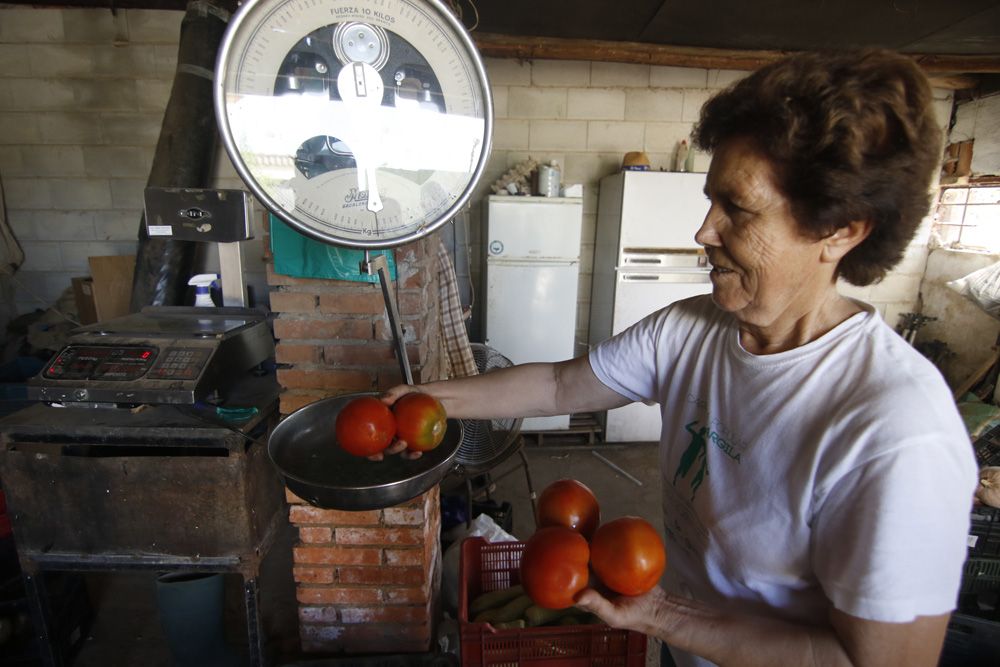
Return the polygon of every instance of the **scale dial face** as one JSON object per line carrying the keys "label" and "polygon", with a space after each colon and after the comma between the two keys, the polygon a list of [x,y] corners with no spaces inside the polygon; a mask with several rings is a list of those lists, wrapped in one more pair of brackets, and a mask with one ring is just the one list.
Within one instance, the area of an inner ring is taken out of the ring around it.
{"label": "scale dial face", "polygon": [[216,71],[215,102],[221,135],[231,160],[247,186],[273,213],[303,233],[325,242],[361,248],[387,248],[421,238],[452,218],[470,196],[488,159],[492,132],[492,103],[484,67],[464,28],[439,0],[249,0],[234,17],[221,47]]}

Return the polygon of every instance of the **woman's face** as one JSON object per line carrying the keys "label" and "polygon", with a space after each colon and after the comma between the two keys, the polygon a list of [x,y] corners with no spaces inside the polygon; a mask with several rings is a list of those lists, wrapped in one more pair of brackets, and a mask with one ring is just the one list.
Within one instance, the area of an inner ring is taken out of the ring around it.
{"label": "woman's face", "polygon": [[751,140],[736,138],[723,144],[714,154],[707,178],[706,193],[711,203],[710,209],[695,238],[705,249],[712,267],[713,300],[722,309],[735,315],[742,322],[761,327],[766,327],[800,319],[816,307],[825,291],[834,289],[833,268],[821,262],[822,242],[804,236],[792,215],[790,202],[777,186],[772,165],[756,148]]}

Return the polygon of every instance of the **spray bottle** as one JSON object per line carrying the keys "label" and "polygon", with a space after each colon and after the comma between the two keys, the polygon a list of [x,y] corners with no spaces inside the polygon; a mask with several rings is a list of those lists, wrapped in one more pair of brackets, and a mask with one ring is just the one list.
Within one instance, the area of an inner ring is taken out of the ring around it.
{"label": "spray bottle", "polygon": [[194,285],[196,290],[195,306],[200,307],[214,307],[215,305],[210,292],[211,286],[218,278],[218,274],[199,274],[194,276],[189,280],[188,285]]}

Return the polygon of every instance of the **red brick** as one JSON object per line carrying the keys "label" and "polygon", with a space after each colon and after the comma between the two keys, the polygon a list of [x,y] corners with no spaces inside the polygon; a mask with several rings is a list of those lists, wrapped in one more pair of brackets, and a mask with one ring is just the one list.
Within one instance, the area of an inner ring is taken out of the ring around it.
{"label": "red brick", "polygon": [[313,506],[297,506],[290,509],[290,519],[292,523],[303,524],[327,524],[335,526],[363,526],[379,524],[381,519],[381,510],[354,511],[321,509]]}
{"label": "red brick", "polygon": [[333,530],[329,527],[299,527],[299,536],[302,542],[311,544],[322,543],[328,543],[332,542]]}
{"label": "red brick", "polygon": [[428,575],[422,568],[406,567],[363,567],[345,566],[338,568],[339,581],[344,584],[367,585],[390,585],[413,586],[422,584]]}
{"label": "red brick", "polygon": [[334,541],[339,544],[358,545],[423,545],[423,530],[415,528],[368,528],[336,527]]}
{"label": "red brick", "polygon": [[322,604],[377,604],[380,600],[379,589],[366,587],[316,586],[298,586],[296,598],[300,603],[317,605]]}
{"label": "red brick", "polygon": [[340,612],[341,621],[346,624],[367,623],[386,623],[384,622],[419,624],[424,623],[428,620],[427,610],[421,606],[379,606],[375,607],[341,607]]}
{"label": "red brick", "polygon": [[386,603],[409,604],[424,604],[430,599],[427,587],[413,587],[405,588],[401,587],[393,588],[386,588],[382,590],[382,598]]}
{"label": "red brick", "polygon": [[398,308],[401,316],[414,315],[421,315],[428,311],[431,303],[427,293],[423,290],[405,290],[400,292],[398,299]]}
{"label": "red brick", "polygon": [[334,293],[324,293],[319,295],[318,306],[319,312],[327,314],[348,314],[381,315],[385,312],[386,305],[380,288],[374,286],[364,291],[344,290]]}
{"label": "red brick", "polygon": [[318,392],[314,391],[304,392],[291,390],[293,391],[283,391],[279,398],[279,410],[282,415],[287,415],[320,399],[336,394],[336,392]]}
{"label": "red brick", "polygon": [[303,504],[307,501],[305,501],[296,495],[296,494],[286,487],[285,492],[286,503],[287,502],[291,504]]}
{"label": "red brick", "polygon": [[331,568],[296,566],[293,567],[293,579],[297,582],[301,583],[324,584],[329,584],[334,582],[335,574],[335,570]]}
{"label": "red brick", "polygon": [[279,363],[299,364],[301,363],[312,364],[321,363],[323,348],[317,345],[300,344],[278,343],[275,347],[275,360]]}
{"label": "red brick", "polygon": [[377,342],[350,342],[346,341],[342,343],[330,344],[323,347],[323,358],[325,363],[333,365],[375,365],[396,363],[395,349],[393,345],[381,341]]}
{"label": "red brick", "polygon": [[311,313],[316,310],[317,302],[317,295],[305,292],[272,291],[270,295],[270,307],[272,311],[280,313],[290,312],[291,313]]}
{"label": "red brick", "polygon": [[383,518],[386,525],[423,525],[425,518],[423,508],[391,507],[383,510]]}
{"label": "red brick", "polygon": [[371,390],[374,386],[374,376],[368,372],[348,370],[318,370],[288,369],[278,368],[277,373],[277,379],[280,385],[291,388],[306,389],[332,389],[354,391]]}
{"label": "red brick", "polygon": [[424,563],[430,561],[425,561],[424,550],[419,548],[411,549],[385,549],[386,564],[392,566],[423,566]]}
{"label": "red brick", "polygon": [[337,607],[324,606],[320,607],[308,606],[299,607],[298,616],[301,623],[313,623],[332,624],[338,621]]}
{"label": "red brick", "polygon": [[274,270],[273,263],[266,264],[266,271],[267,283],[272,286],[300,286],[323,287],[329,284],[331,281],[327,279],[309,278],[299,278],[277,273]]}
{"label": "red brick", "polygon": [[369,340],[373,338],[373,325],[370,319],[344,318],[309,319],[280,317],[274,321],[274,335],[278,340],[291,339],[328,341],[334,339],[346,339]]}
{"label": "red brick", "polygon": [[378,565],[382,564],[381,549],[373,548],[349,548],[326,546],[322,547],[293,547],[293,559],[296,564],[352,565]]}
{"label": "red brick", "polygon": [[[420,340],[424,331],[430,331],[423,324],[423,318],[414,317],[410,318],[402,317],[400,323],[404,331],[404,342],[408,345]],[[374,340],[393,341],[393,334],[386,318],[374,320]],[[437,337],[437,330],[436,326],[433,330]]]}

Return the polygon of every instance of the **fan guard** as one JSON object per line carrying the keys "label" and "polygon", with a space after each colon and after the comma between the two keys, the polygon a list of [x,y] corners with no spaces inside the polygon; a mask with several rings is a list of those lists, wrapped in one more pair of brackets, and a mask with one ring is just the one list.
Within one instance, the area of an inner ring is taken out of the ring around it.
{"label": "fan guard", "polygon": [[[462,420],[464,435],[455,458],[458,473],[464,475],[479,475],[491,469],[519,450],[523,441],[519,436],[523,419],[519,417],[487,420],[473,419]],[[512,362],[493,348],[481,343],[470,343],[479,374],[513,366]]]}

